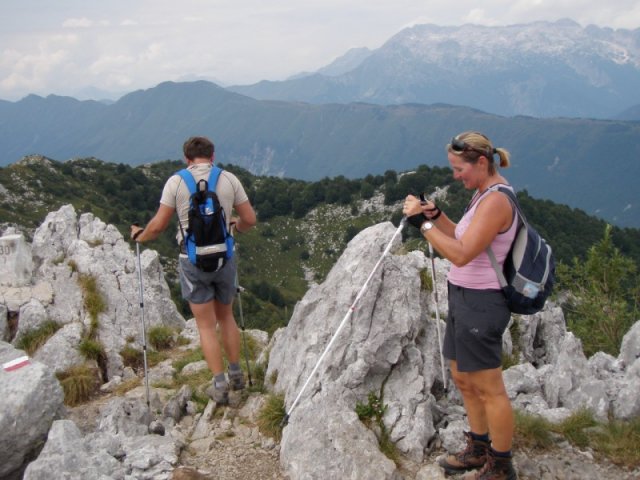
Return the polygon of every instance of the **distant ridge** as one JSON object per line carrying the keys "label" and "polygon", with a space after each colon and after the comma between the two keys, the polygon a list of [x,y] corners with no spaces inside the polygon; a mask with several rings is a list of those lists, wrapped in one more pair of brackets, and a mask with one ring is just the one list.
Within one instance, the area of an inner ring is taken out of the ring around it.
{"label": "distant ridge", "polygon": [[478,129],[487,133],[497,145],[507,147],[512,152],[512,167],[505,173],[517,189],[525,189],[538,198],[546,198],[599,215],[619,225],[640,226],[640,216],[636,183],[640,175],[640,122],[630,122],[561,118],[553,119],[495,116],[479,110],[442,104],[382,106],[362,103],[317,105],[276,101],[259,101],[224,89],[205,80],[191,83],[163,83],[154,88],[132,92],[111,105],[56,96],[44,98],[33,95],[17,102],[0,102],[0,165],[7,165],[28,154],[41,154],[60,161],[80,157],[94,157],[110,162],[136,164],[182,158],[181,145],[188,136],[199,134],[208,135],[215,141],[218,161],[239,165],[258,175],[276,175],[311,180],[342,175],[352,178],[383,173],[387,170],[406,171],[420,164],[447,165],[444,146],[453,135],[466,129]]}
{"label": "distant ridge", "polygon": [[277,82],[264,81],[253,85],[228,87],[234,91],[259,99],[271,99],[317,103],[333,103],[366,102],[386,105],[416,102],[427,104],[442,102],[455,105],[465,105],[495,114],[513,116],[614,118],[619,112],[640,101],[640,29],[631,30],[603,28],[591,25],[583,27],[571,20],[565,19],[554,22],[537,22],[526,24],[490,27],[470,24],[459,26],[416,25],[403,30],[354,65],[352,69],[339,74],[329,73],[330,66],[303,77]]}

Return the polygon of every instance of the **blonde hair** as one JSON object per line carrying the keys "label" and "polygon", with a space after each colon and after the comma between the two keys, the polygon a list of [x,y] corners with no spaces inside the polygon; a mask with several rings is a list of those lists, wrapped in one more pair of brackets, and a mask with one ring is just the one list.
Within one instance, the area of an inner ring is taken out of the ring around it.
{"label": "blonde hair", "polygon": [[503,148],[494,148],[488,137],[481,133],[476,131],[468,131],[460,133],[451,140],[458,140],[464,142],[467,148],[462,150],[454,149],[451,143],[447,144],[446,148],[447,152],[462,157],[464,161],[475,164],[480,156],[485,156],[489,162],[489,173],[494,174],[496,170],[494,160],[495,153],[499,156],[499,167],[506,168],[510,166],[510,152]]}

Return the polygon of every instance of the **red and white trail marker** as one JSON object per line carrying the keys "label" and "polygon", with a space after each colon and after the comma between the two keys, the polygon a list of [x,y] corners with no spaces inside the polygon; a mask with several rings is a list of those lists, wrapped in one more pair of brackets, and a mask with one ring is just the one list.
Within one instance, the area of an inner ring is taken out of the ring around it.
{"label": "red and white trail marker", "polygon": [[5,363],[2,365],[4,370],[8,372],[18,369],[30,364],[29,356],[22,356],[15,359]]}

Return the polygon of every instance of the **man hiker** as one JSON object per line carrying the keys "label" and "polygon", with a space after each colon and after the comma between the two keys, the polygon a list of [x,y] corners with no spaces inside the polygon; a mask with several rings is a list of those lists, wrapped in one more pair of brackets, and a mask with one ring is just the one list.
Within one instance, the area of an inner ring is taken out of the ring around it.
{"label": "man hiker", "polygon": [[[165,184],[156,214],[144,228],[135,225],[131,225],[131,238],[140,243],[156,239],[169,225],[174,212],[178,212],[178,226],[177,239],[180,249],[178,265],[183,299],[188,301],[198,328],[202,350],[209,368],[214,376],[211,387],[206,392],[220,405],[228,404],[228,389],[241,390],[245,385],[244,376],[240,366],[240,333],[233,314],[232,304],[237,288],[237,268],[235,256],[230,253],[216,271],[203,271],[191,261],[185,246],[187,242],[191,202],[191,193],[184,176],[178,172],[169,178]],[[226,220],[226,233],[232,228],[237,233],[244,233],[256,224],[256,214],[240,181],[233,173],[222,170],[215,185],[209,185],[210,190],[214,188]],[[183,145],[184,158],[187,165],[186,169],[198,185],[201,180],[207,181],[214,164],[214,145],[207,137],[191,137]],[[228,380],[225,375],[222,351],[216,331],[219,325],[222,343],[228,360]]]}

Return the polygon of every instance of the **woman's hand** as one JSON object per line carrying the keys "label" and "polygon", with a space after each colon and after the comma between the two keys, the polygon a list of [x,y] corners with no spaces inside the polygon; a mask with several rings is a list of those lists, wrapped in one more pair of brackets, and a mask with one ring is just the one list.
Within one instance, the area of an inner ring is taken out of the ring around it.
{"label": "woman's hand", "polygon": [[413,195],[407,195],[404,202],[403,207],[403,214],[408,217],[418,214],[423,214],[423,208],[421,205],[420,199]]}
{"label": "woman's hand", "polygon": [[428,220],[424,213],[423,207],[420,200],[416,197],[412,195],[408,195],[405,199],[403,207],[403,213],[406,217],[408,222],[413,226],[417,228],[420,228],[424,222]]}

